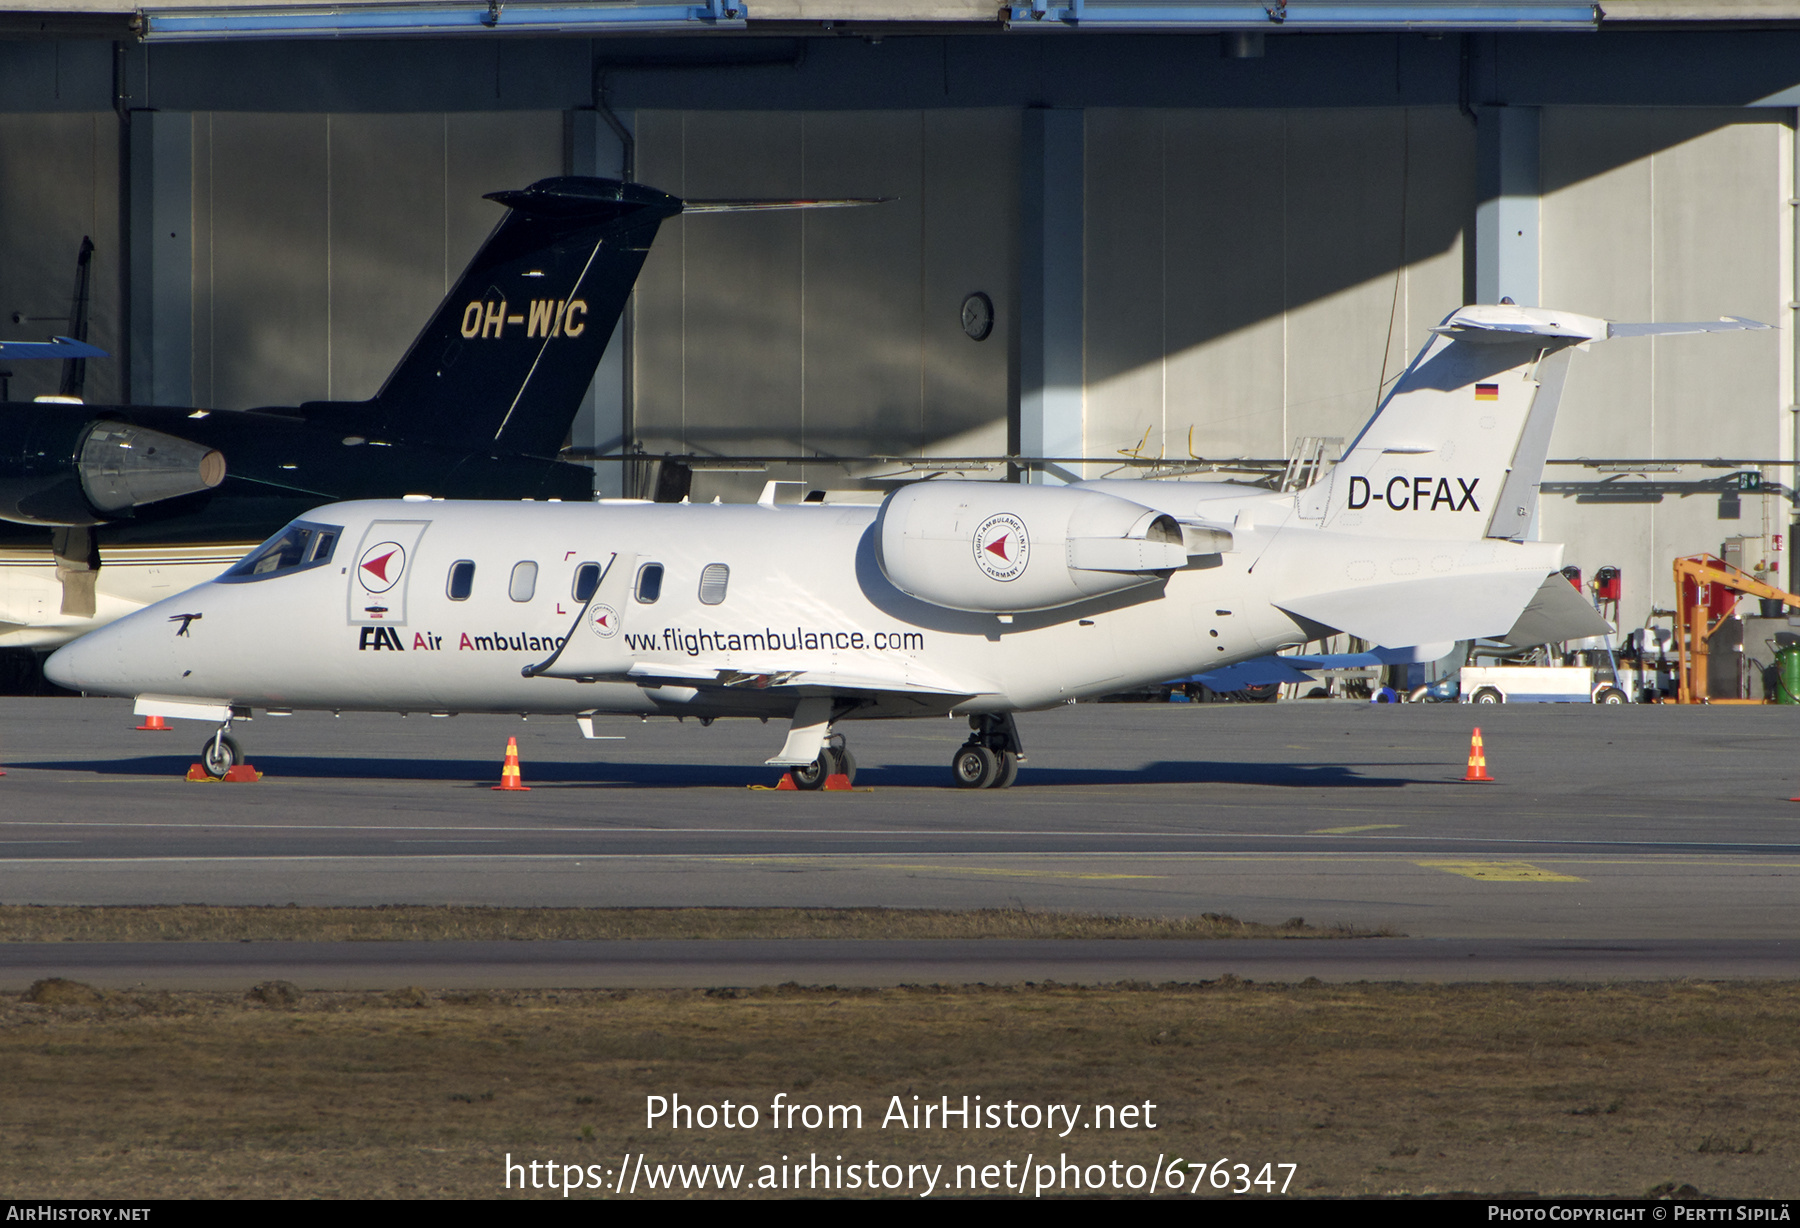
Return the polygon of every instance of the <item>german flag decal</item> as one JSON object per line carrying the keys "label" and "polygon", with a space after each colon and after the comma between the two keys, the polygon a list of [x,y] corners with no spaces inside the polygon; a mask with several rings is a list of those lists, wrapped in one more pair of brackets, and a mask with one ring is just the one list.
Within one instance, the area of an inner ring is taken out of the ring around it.
{"label": "german flag decal", "polygon": [[1479,401],[1493,401],[1498,400],[1499,394],[1498,384],[1492,383],[1480,383],[1475,386],[1475,399]]}

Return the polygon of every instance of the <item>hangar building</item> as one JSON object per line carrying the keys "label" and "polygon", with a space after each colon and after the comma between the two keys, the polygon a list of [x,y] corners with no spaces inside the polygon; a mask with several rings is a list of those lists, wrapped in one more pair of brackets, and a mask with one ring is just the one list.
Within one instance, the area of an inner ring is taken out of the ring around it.
{"label": "hangar building", "polygon": [[[570,442],[598,453],[1071,457],[1025,474],[1033,482],[1103,474],[1109,457],[1283,461],[1300,439],[1351,437],[1433,326],[1463,302],[1538,304],[1634,322],[1750,316],[1777,331],[1605,344],[1574,363],[1534,529],[1586,570],[1622,568],[1624,628],[1671,604],[1670,558],[1731,545],[1744,565],[1788,588],[1796,426],[1795,109],[1800,103],[1800,4],[1793,0],[1443,0],[1427,3],[1062,0],[749,0],[299,5],[284,2],[127,7],[118,0],[0,2],[0,311],[8,338],[60,331],[79,240],[96,242],[91,339],[116,357],[93,365],[87,398],[229,408],[371,395],[501,211],[481,195],[559,173],[623,176],[687,197],[885,196],[868,209],[686,217],[664,227]],[[751,499],[770,476],[842,489],[895,467],[817,462],[752,472],[699,468],[693,498]],[[20,363],[9,376],[13,400],[53,390],[54,372]],[[645,467],[598,461],[599,488],[619,494]]]}

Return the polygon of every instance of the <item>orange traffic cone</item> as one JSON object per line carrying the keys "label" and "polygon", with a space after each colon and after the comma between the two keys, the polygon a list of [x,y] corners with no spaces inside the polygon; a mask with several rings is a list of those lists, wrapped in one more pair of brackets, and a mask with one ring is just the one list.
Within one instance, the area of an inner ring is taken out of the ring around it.
{"label": "orange traffic cone", "polygon": [[791,772],[784,772],[781,777],[777,786],[775,787],[777,791],[798,791],[798,787],[794,780]]}
{"label": "orange traffic cone", "polygon": [[1488,774],[1482,737],[1479,727],[1475,727],[1472,734],[1467,771],[1461,782],[1495,783],[1495,779]]}
{"label": "orange traffic cone", "polygon": [[136,731],[160,731],[167,732],[172,731],[172,727],[167,723],[164,717],[157,715],[146,716],[144,723],[134,727]]}
{"label": "orange traffic cone", "polygon": [[492,787],[494,791],[529,791],[529,787],[522,785],[519,756],[515,737],[509,737],[502,774],[502,783]]}

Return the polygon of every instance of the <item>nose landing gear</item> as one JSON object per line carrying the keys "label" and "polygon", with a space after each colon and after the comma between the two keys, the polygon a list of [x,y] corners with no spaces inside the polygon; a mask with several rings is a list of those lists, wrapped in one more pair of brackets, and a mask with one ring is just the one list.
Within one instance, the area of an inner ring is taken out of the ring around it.
{"label": "nose landing gear", "polygon": [[976,715],[969,718],[972,732],[967,742],[958,749],[952,760],[953,784],[958,788],[1008,788],[1016,781],[1020,764],[1025,760],[1014,717],[1009,713]]}
{"label": "nose landing gear", "polygon": [[245,761],[239,744],[227,732],[231,725],[227,720],[202,747],[200,763],[207,773],[216,779],[223,778],[229,769]]}
{"label": "nose landing gear", "polygon": [[842,774],[853,785],[857,769],[856,759],[848,750],[843,734],[834,733],[828,736],[827,743],[814,762],[802,768],[789,769],[797,787],[802,790],[820,790],[831,775]]}

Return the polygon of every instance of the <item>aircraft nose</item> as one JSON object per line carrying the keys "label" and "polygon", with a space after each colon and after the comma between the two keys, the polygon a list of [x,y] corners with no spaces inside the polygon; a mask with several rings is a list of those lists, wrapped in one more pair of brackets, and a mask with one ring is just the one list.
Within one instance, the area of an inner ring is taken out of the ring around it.
{"label": "aircraft nose", "polygon": [[66,689],[80,691],[88,689],[85,682],[91,673],[93,651],[89,643],[91,636],[76,639],[53,652],[45,661],[43,669],[46,678],[57,685]]}
{"label": "aircraft nose", "polygon": [[138,629],[133,625],[137,616],[133,615],[84,635],[58,649],[45,662],[44,673],[49,680],[66,689],[99,694],[135,694],[133,672],[130,667],[135,655],[130,650]]}

